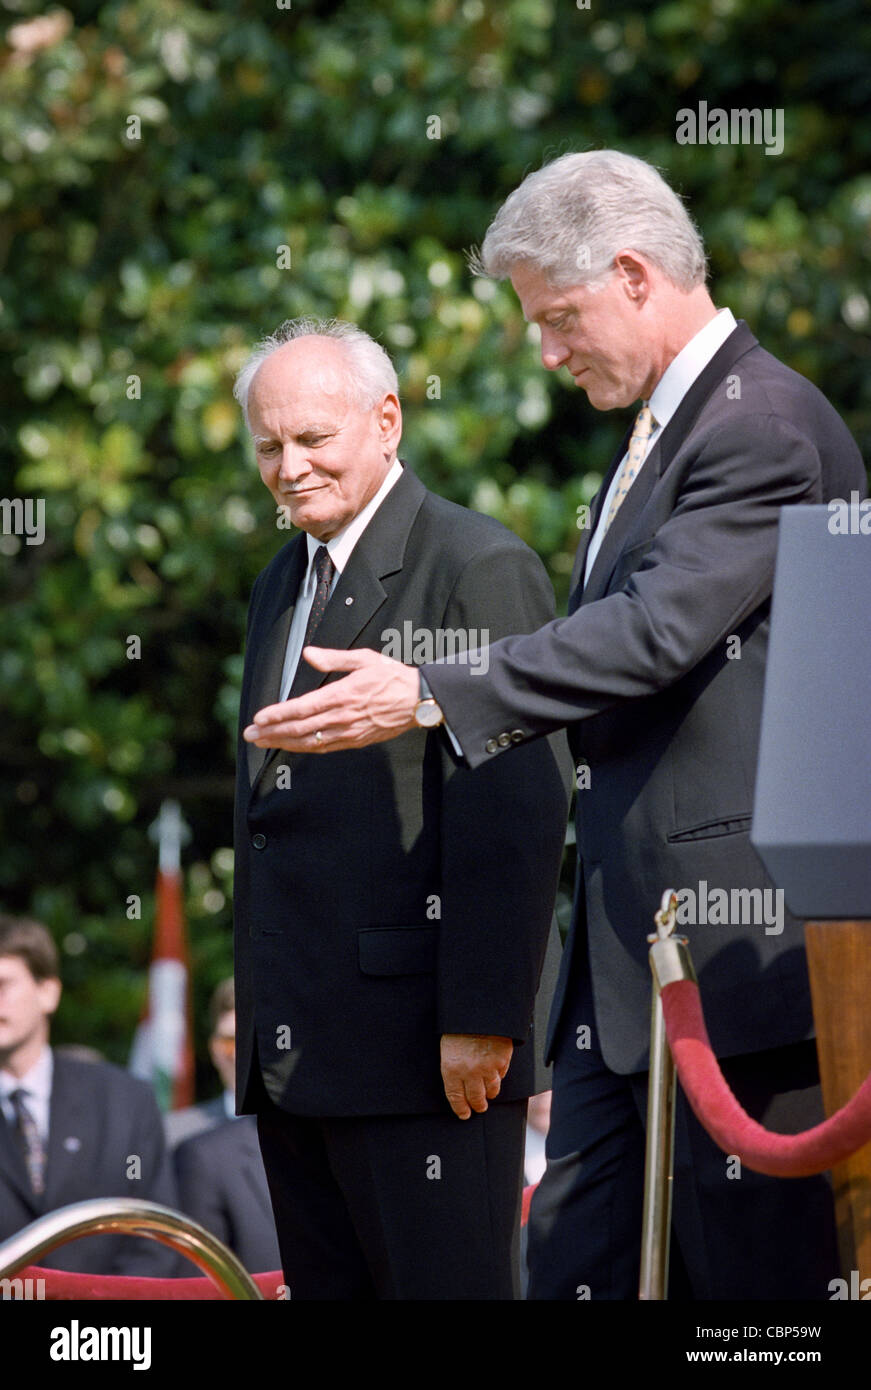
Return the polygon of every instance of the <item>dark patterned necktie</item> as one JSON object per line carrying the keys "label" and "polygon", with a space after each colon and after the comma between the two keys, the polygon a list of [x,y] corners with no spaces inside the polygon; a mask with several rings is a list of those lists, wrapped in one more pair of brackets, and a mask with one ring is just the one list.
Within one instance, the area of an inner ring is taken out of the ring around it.
{"label": "dark patterned necktie", "polygon": [[42,1194],[44,1187],[45,1151],[37,1125],[25,1099],[26,1093],[23,1088],[19,1088],[9,1094],[9,1099],[15,1111],[16,1117],[16,1131],[23,1153],[32,1189],[35,1194]]}
{"label": "dark patterned necktie", "polygon": [[[335,569],[326,546],[321,546],[315,553],[314,561],[317,578],[316,590],[308,619],[303,643],[303,647],[310,644],[322,619],[328,603]],[[303,659],[301,652],[287,697],[294,698],[299,692],[299,684],[305,672],[311,674],[311,669]]]}
{"label": "dark patterned necktie", "polygon": [[335,573],[335,569],[326,546],[320,546],[316,552],[314,562],[317,579],[317,586],[306,628],[303,646],[309,645],[322,619],[329,600],[331,586]]}

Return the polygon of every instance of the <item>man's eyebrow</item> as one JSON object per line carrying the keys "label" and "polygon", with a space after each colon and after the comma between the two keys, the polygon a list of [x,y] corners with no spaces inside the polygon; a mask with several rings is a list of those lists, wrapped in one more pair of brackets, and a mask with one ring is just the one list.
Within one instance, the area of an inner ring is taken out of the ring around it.
{"label": "man's eyebrow", "polygon": [[529,323],[538,324],[544,319],[550,316],[563,314],[574,308],[568,300],[564,302],[549,305],[530,317],[524,316]]}
{"label": "man's eyebrow", "polygon": [[[328,434],[335,433],[339,427],[334,423],[318,422],[307,423],[292,431],[292,437],[297,437],[308,434]],[[265,436],[253,434],[252,439],[255,444],[277,442],[279,437],[275,435]]]}

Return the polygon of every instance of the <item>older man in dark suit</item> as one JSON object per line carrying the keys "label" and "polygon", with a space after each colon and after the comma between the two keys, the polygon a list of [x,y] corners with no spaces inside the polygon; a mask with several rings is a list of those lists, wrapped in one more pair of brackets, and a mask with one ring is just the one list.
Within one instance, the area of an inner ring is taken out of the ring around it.
{"label": "older man in dark suit", "polygon": [[[534,1064],[533,1007],[549,930],[564,836],[568,777],[546,740],[474,775],[433,728],[434,701],[419,700],[407,737],[390,747],[350,751],[335,759],[278,755],[240,741],[236,809],[236,976],[238,1109],[256,1113],[287,1285],[293,1299],[494,1299],[515,1297],[517,1235],[526,1098],[540,1086]],[[283,517],[300,529],[255,582],[250,611],[241,707],[242,729],[265,703],[317,687],[324,678],[299,656],[304,646],[384,647],[418,663],[450,649],[462,654],[512,630],[532,630],[552,613],[552,591],[538,557],[498,523],[435,497],[396,456],[402,424],[395,373],[383,349],[350,324],[290,322],[255,353],[236,384],[254,439],[258,467]]]}
{"label": "older man in dark suit", "polygon": [[[680,201],[651,165],[613,150],[565,156],[527,177],[498,213],[483,244],[478,270],[511,279],[527,318],[540,326],[542,361],[548,370],[566,368],[597,410],[634,406],[636,416],[606,474],[578,551],[568,617],[490,648],[488,673],[471,681],[468,668],[446,663],[407,672],[380,653],[317,653],[318,670],[353,673],[307,698],[260,712],[248,738],[288,749],[344,749],[390,738],[408,727],[422,689],[432,694],[469,767],[490,770],[558,727],[569,726],[578,767],[576,904],[548,1040],[556,1065],[547,1172],[531,1211],[531,1296],[542,1298],[633,1298],[637,1290],[650,984],[645,937],[664,888],[686,889],[687,925],[712,1038],[729,1081],[751,1114],[775,1128],[802,1128],[820,1117],[809,993],[801,925],[780,909],[713,921],[701,905],[710,887],[760,904],[773,890],[749,841],[779,511],[785,505],[824,502],[865,489],[861,456],[843,423],[818,389],[763,351],[747,326],[710,300],[702,241]],[[824,1178],[782,1181],[735,1170],[681,1105],[678,1116],[674,1204],[676,1277],[695,1298],[824,1297],[836,1268],[830,1193]]]}

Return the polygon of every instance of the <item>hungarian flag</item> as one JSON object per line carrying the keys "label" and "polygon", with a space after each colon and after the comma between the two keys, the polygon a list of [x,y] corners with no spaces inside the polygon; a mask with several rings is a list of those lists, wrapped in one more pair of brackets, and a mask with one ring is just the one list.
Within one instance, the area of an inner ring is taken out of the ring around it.
{"label": "hungarian flag", "polygon": [[132,1073],[152,1082],[161,1109],[168,1110],[190,1105],[194,1102],[194,1057],[192,1039],[189,959],[183,908],[183,889],[180,864],[181,844],[190,836],[176,801],[165,801],[150,832],[159,845],[159,860],[155,891],[155,916],[152,960],[149,970],[147,1003],[133,1041],[129,1065]]}

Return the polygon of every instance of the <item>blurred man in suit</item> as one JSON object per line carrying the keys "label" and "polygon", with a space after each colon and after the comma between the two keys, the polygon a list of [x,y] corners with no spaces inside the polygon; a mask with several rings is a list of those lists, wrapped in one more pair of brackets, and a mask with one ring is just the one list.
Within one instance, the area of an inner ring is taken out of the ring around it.
{"label": "blurred man in suit", "polygon": [[[0,1236],[1,1241],[53,1209],[95,1197],[132,1197],[176,1207],[176,1187],[165,1147],[159,1111],[151,1087],[116,1066],[100,1061],[76,1060],[49,1047],[49,1021],[62,996],[57,950],[47,928],[33,921],[2,915],[0,919]],[[170,1249],[152,1240],[126,1235],[103,1234],[74,1241],[39,1259],[43,1267],[88,1273],[166,1277],[179,1273],[182,1262]]]}
{"label": "blurred man in suit", "polygon": [[[745,324],[714,305],[706,287],[703,242],[681,202],[652,166],[615,150],[566,155],[527,177],[501,208],[487,234],[476,269],[512,281],[527,319],[540,327],[542,362],[549,371],[564,367],[597,410],[633,407],[634,417],[595,497],[576,557],[568,617],[490,647],[488,671],[472,681],[468,667],[446,662],[412,672],[376,652],[313,654],[319,671],[353,674],[297,701],[261,711],[248,739],[298,753],[379,743],[410,727],[421,689],[431,692],[469,767],[489,772],[558,727],[568,726],[578,767],[576,900],[548,1037],[555,1073],[547,1171],[532,1203],[529,1250],[532,1298],[632,1299],[638,1286],[650,991],[646,936],[664,888],[675,887],[697,906],[709,887],[759,903],[774,890],[749,842],[779,512],[783,506],[865,495],[863,463],[846,427],[819,390],[764,351]],[[825,1298],[837,1265],[830,1189],[824,1177],[784,1181],[735,1170],[679,1102],[674,1195],[674,1285],[697,1298]],[[775,1129],[804,1128],[822,1118],[802,925],[785,914],[742,912],[731,920],[685,917],[712,1040],[731,1086],[752,1116]]]}
{"label": "blurred man in suit", "polygon": [[233,978],[220,982],[214,991],[209,1005],[210,1031],[208,1045],[210,1057],[224,1087],[220,1095],[196,1104],[165,1112],[163,1117],[166,1136],[170,1149],[174,1149],[184,1141],[218,1125],[229,1119],[235,1119],[235,1011]]}
{"label": "blurred man in suit", "polygon": [[[235,894],[238,1108],[256,1113],[285,1272],[293,1299],[508,1299],[517,1295],[516,1255],[526,1097],[538,1088],[531,1025],[564,839],[568,779],[546,740],[474,776],[432,728],[432,701],[421,700],[409,736],[389,749],[352,750],[335,759],[275,756],[239,740]],[[312,640],[334,647],[388,645],[419,661],[448,641],[464,649],[515,629],[530,630],[552,614],[552,591],[539,558],[499,524],[432,495],[397,456],[402,424],[395,371],[383,349],[350,324],[289,322],[254,354],[237,382],[262,477],[280,509],[300,530],[257,579],[252,596],[241,704],[242,729],[262,705],[288,692],[314,689],[322,678],[299,655]]]}
{"label": "blurred man in suit", "polygon": [[235,1116],[235,1017],[234,984],[232,978],[220,982],[213,995],[210,1008],[212,1027],[208,1048],[225,1088],[220,1097],[192,1110],[206,1112],[202,1129],[183,1140],[174,1151],[180,1209],[208,1229],[233,1251],[252,1274],[280,1269],[280,1256],[266,1177],[253,1116]]}

